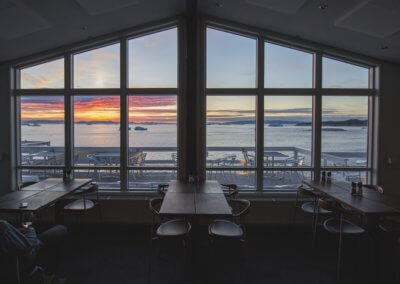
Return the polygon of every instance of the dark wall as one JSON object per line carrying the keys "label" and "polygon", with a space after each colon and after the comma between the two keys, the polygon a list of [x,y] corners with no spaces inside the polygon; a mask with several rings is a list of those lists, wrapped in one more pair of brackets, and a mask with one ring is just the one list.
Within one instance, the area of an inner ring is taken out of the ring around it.
{"label": "dark wall", "polygon": [[11,105],[10,88],[10,72],[8,66],[0,65],[0,194],[6,193],[12,189],[14,185],[14,176],[15,172],[12,168],[11,157],[13,156],[12,152],[13,134],[13,130],[11,127],[12,123],[11,118],[13,117],[12,112],[13,106]]}
{"label": "dark wall", "polygon": [[[378,167],[379,171],[379,184],[383,186],[385,192],[396,195],[400,197],[400,113],[400,64],[383,63],[380,68],[380,83],[379,106],[379,142],[379,163]],[[389,165],[387,161],[388,157],[394,158],[393,160],[397,159],[397,164]]]}

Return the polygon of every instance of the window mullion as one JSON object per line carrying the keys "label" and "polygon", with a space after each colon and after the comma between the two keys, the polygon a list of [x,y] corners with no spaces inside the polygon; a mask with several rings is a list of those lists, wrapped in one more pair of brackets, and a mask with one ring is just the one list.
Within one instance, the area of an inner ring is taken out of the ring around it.
{"label": "window mullion", "polygon": [[128,44],[126,39],[122,39],[120,46],[120,86],[122,90],[120,100],[120,165],[121,191],[127,191],[129,179],[128,166],[129,144],[128,140],[129,126],[129,114],[128,97],[126,92],[128,84],[128,59],[127,44]]}
{"label": "window mullion", "polygon": [[66,54],[65,58],[64,69],[65,94],[64,95],[64,120],[65,120],[64,124],[65,132],[64,136],[65,142],[64,148],[65,154],[65,167],[67,170],[71,170],[73,166],[74,161],[73,160],[73,144],[74,146],[73,139],[73,99],[71,95],[72,82],[73,74],[73,63],[71,54]]}
{"label": "window mullion", "polygon": [[258,40],[257,65],[258,70],[257,84],[258,92],[257,101],[256,108],[257,106],[256,133],[256,141],[257,145],[256,149],[257,153],[257,169],[256,171],[257,177],[256,181],[257,185],[257,190],[263,190],[263,182],[264,150],[264,96],[263,92],[264,86],[264,41],[259,36]]}
{"label": "window mullion", "polygon": [[313,111],[312,144],[312,165],[314,168],[314,179],[318,181],[320,177],[321,163],[321,142],[322,120],[322,98],[320,93],[322,86],[322,54],[318,52],[314,57],[314,86],[317,91],[317,94],[313,96]]}

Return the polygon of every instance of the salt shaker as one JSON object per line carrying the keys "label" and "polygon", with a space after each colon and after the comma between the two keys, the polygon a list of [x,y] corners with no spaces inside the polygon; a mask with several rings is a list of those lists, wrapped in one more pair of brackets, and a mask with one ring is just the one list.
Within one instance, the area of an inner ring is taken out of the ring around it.
{"label": "salt shaker", "polygon": [[327,183],[330,184],[332,183],[331,172],[328,172],[327,175]]}
{"label": "salt shaker", "polygon": [[326,179],[326,172],[324,171],[322,171],[321,176],[321,182],[324,183],[325,183]]}
{"label": "salt shaker", "polygon": [[354,195],[358,194],[357,193],[357,183],[353,182],[351,183],[352,187],[351,194]]}
{"label": "salt shaker", "polygon": [[363,193],[363,185],[361,181],[357,183],[357,187],[358,187],[357,191],[358,195],[362,195]]}

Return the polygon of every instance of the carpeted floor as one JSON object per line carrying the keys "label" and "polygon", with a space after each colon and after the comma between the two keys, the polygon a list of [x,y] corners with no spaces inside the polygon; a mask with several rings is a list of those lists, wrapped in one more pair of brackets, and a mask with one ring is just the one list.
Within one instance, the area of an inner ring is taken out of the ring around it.
{"label": "carpeted floor", "polygon": [[[158,258],[155,245],[152,250],[151,283],[282,283],[377,283],[375,276],[379,266],[383,267],[387,266],[383,261],[371,263],[369,239],[359,240],[344,239],[344,271],[341,281],[336,281],[337,236],[320,233],[317,249],[311,249],[311,236],[308,228],[278,227],[250,227],[247,231],[247,255],[238,244],[220,240],[211,248],[206,227],[200,227],[192,241],[185,262],[181,243],[170,241],[160,242],[160,252]],[[149,227],[134,225],[104,225],[106,226],[89,228],[89,233],[86,241],[82,231],[71,228],[60,270],[60,274],[66,277],[69,283],[147,283],[147,266],[150,253],[149,244]],[[379,283],[396,283],[390,280],[392,273],[387,269],[380,269]],[[382,259],[389,261],[383,254]]]}

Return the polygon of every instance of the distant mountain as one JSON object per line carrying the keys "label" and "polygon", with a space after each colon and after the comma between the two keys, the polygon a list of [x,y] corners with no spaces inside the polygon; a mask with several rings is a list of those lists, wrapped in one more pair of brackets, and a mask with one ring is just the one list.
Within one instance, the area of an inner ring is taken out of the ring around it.
{"label": "distant mountain", "polygon": [[[344,126],[353,127],[363,127],[368,125],[368,121],[366,120],[352,119],[348,119],[350,120],[338,121],[326,121],[322,122],[322,126],[333,126],[333,127],[337,126],[346,127]],[[312,123],[310,122],[300,122],[295,125],[297,126],[311,126]]]}
{"label": "distant mountain", "polygon": [[26,125],[31,124],[31,125],[36,124],[62,124],[65,122],[62,120],[22,120],[21,123],[22,125]]}

